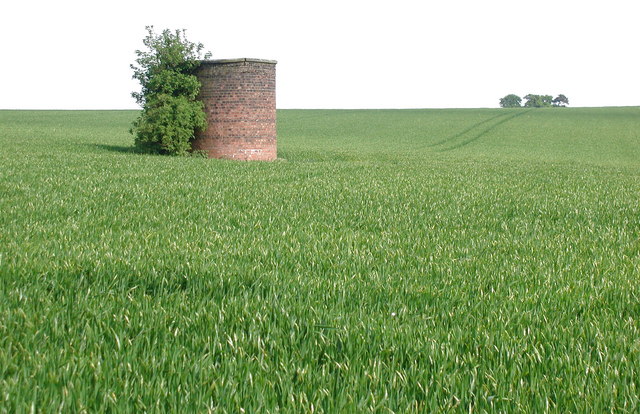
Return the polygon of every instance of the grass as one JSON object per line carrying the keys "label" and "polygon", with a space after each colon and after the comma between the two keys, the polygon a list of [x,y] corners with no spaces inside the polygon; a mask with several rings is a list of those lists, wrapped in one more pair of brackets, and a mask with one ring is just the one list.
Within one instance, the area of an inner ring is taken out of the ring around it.
{"label": "grass", "polygon": [[127,130],[136,112],[0,111],[0,412],[397,412],[638,412],[640,401],[640,108],[520,110],[381,110],[355,111],[287,110],[278,112],[279,163],[250,163],[141,155],[133,152]]}

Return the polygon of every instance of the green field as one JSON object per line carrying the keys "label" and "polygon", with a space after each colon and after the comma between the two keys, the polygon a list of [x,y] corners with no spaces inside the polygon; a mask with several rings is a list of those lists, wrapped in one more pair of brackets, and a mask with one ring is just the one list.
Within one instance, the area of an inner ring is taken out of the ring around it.
{"label": "green field", "polygon": [[0,111],[0,413],[37,412],[391,412],[639,412],[640,404],[640,107],[623,108],[327,111],[323,110],[281,110],[278,115],[279,162],[254,163],[142,155],[134,153],[128,129],[136,111]]}

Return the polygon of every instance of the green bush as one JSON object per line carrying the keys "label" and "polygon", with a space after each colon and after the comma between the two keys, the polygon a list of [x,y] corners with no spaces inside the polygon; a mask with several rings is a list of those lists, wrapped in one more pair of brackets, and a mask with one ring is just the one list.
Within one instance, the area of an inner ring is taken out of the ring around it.
{"label": "green bush", "polygon": [[512,108],[521,107],[522,98],[514,94],[510,94],[500,99],[500,106],[503,108]]}
{"label": "green bush", "polygon": [[[167,29],[160,34],[156,34],[152,26],[147,26],[148,36],[142,41],[148,50],[137,50],[136,65],[130,65],[134,72],[133,78],[139,80],[142,90],[131,94],[142,107],[142,112],[132,125],[131,133],[135,136],[135,146],[146,152],[176,155],[188,155],[196,130],[203,130],[206,126],[206,117],[203,103],[196,99],[201,86],[193,72],[202,58],[203,44],[189,42],[185,37],[185,30],[177,30],[173,32]],[[211,53],[205,53],[204,58],[209,58]]]}
{"label": "green bush", "polygon": [[552,106],[552,95],[545,95],[527,94],[524,98],[526,102],[525,102],[524,106],[530,108],[541,108],[548,107]]}

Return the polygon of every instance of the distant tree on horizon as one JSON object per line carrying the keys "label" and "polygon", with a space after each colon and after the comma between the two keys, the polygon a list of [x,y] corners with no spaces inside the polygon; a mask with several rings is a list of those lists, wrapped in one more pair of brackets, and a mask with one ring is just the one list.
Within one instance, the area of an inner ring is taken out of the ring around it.
{"label": "distant tree on horizon", "polygon": [[567,97],[565,95],[561,94],[560,94],[555,98],[554,98],[552,102],[553,106],[558,107],[564,107],[568,105],[569,105],[569,101]]}
{"label": "distant tree on horizon", "polygon": [[540,108],[552,106],[552,99],[553,99],[551,95],[545,95],[527,94],[524,98],[526,101],[524,107]]}
{"label": "distant tree on horizon", "polygon": [[522,98],[517,95],[513,94],[510,94],[500,99],[500,106],[503,108],[510,108],[521,107]]}

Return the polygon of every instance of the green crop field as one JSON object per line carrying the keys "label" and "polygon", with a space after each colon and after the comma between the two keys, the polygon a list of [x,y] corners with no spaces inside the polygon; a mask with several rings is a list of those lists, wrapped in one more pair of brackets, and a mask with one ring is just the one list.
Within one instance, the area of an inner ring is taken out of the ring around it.
{"label": "green crop field", "polygon": [[0,111],[0,413],[41,412],[327,412],[598,412],[637,413],[640,409],[640,107],[600,108],[333,111],[329,110],[284,110],[278,112],[279,162],[254,163],[142,155],[134,152],[128,129],[136,111]]}

